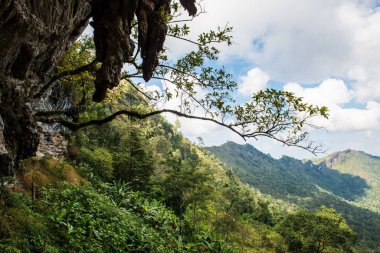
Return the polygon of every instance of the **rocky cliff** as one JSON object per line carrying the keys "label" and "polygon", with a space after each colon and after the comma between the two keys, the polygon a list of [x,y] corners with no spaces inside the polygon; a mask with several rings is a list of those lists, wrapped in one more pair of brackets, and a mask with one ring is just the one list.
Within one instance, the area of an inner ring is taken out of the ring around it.
{"label": "rocky cliff", "polygon": [[[97,71],[95,85],[96,91],[93,97],[93,101],[102,101],[107,91],[119,83],[121,69],[124,63],[128,63],[135,49],[139,47],[144,78],[148,81],[158,63],[158,54],[162,49],[167,30],[166,17],[170,12],[171,4],[170,0],[26,0],[0,0],[0,172],[0,176],[13,174],[20,160],[34,155],[38,147],[40,136],[38,124],[30,105],[32,101],[40,99],[56,80],[56,67],[61,56],[83,31],[91,18],[94,31],[94,39],[96,50],[96,61],[101,64]],[[180,0],[181,4],[193,15],[196,13],[195,0]],[[138,30],[138,42],[136,47],[132,41],[131,29],[133,20],[137,20]]]}

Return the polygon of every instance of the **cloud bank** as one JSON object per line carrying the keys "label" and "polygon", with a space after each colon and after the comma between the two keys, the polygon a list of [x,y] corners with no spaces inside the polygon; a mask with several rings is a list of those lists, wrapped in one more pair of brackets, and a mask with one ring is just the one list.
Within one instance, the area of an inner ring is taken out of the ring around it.
{"label": "cloud bank", "polygon": [[[328,106],[330,110],[330,119],[320,122],[331,135],[324,138],[334,147],[341,147],[367,149],[375,145],[368,138],[380,139],[380,39],[380,1],[376,0],[255,0],[237,0],[233,2],[224,0],[208,0],[203,2],[207,12],[191,22],[193,32],[190,37],[205,30],[228,24],[234,27],[234,43],[232,47],[222,48],[221,63],[230,66],[244,66],[244,70],[237,70],[239,87],[237,95],[242,99],[248,100],[252,93],[264,88],[271,87],[271,83],[276,83],[278,88],[291,91],[305,99],[309,103]],[[220,144],[220,139],[234,139],[233,135],[214,127],[188,122],[189,126],[182,125],[183,132],[189,137],[202,134],[207,145]],[[168,40],[171,55],[175,57],[180,55],[191,46]],[[268,152],[273,145],[270,141],[262,145]],[[219,132],[223,135],[215,135]]]}

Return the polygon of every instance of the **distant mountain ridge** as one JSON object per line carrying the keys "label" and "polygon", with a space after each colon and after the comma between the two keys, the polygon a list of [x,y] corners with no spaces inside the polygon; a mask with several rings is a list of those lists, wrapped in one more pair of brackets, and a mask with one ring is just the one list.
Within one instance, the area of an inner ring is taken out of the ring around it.
{"label": "distant mountain ridge", "polygon": [[279,159],[275,159],[261,152],[249,144],[244,145],[240,145],[233,142],[228,142],[218,147],[214,146],[207,149],[216,156],[231,169],[238,174],[243,182],[250,184],[265,193],[278,197],[283,197],[289,195],[304,197],[314,196],[322,189],[348,201],[354,201],[363,197],[370,186],[366,180],[358,175],[351,173],[342,173],[340,170],[331,168],[326,160],[304,162],[300,160],[286,156]]}
{"label": "distant mountain ridge", "polygon": [[370,182],[371,181],[380,180],[380,157],[374,156],[361,151],[353,150],[349,149],[341,152],[336,152],[322,158],[312,160],[314,163],[318,163],[325,162],[327,166],[338,170],[342,172],[348,173],[360,176]]}
{"label": "distant mountain ridge", "polygon": [[220,146],[216,146],[205,148],[223,162],[225,168],[232,171],[240,177],[241,181],[250,185],[264,193],[271,195],[276,198],[283,199],[309,209],[315,209],[322,205],[332,207],[341,212],[350,224],[358,234],[361,245],[368,246],[373,249],[380,249],[380,202],[380,158],[360,151],[348,150],[331,154],[311,161],[303,161],[287,156],[277,159],[263,153],[249,144],[241,145],[230,141]]}
{"label": "distant mountain ridge", "polygon": [[322,158],[313,160],[313,163],[316,164],[324,163],[328,167],[332,169],[336,170],[340,172],[349,174],[363,178],[370,187],[366,190],[366,194],[361,198],[355,201],[355,205],[363,207],[380,213],[380,157],[374,156],[366,153],[362,151],[350,150],[346,150],[341,152],[336,152]]}

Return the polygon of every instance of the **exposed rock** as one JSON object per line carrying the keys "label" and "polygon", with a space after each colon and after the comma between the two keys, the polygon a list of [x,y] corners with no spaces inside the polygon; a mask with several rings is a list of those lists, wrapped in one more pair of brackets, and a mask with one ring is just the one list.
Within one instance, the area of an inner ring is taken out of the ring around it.
{"label": "exposed rock", "polygon": [[67,150],[68,142],[62,134],[61,136],[62,127],[56,124],[55,125],[39,124],[42,130],[40,132],[39,145],[36,154],[36,156],[40,158],[45,157],[51,157],[58,158],[66,156]]}
{"label": "exposed rock", "polygon": [[3,137],[6,151],[2,155],[0,163],[0,175],[12,175],[14,167],[18,165],[17,162],[34,154],[38,144],[39,135],[36,129],[36,123],[33,119],[31,109],[26,105],[22,91],[17,89],[20,87],[17,80],[9,78],[0,79],[0,85],[2,92],[0,99],[1,116],[4,124]]}
{"label": "exposed rock", "polygon": [[6,155],[7,153],[7,151],[5,147],[5,142],[3,133],[4,129],[4,123],[1,117],[1,114],[0,117],[0,156],[2,155]]}
{"label": "exposed rock", "polygon": [[117,86],[120,80],[120,73],[124,64],[132,55],[135,47],[133,42],[130,37],[131,31],[131,24],[137,5],[138,1],[122,0],[111,0],[107,1],[99,0],[92,1],[92,12],[93,22],[90,23],[94,28],[94,39],[96,50],[96,56],[99,61],[102,62],[102,66],[97,73],[95,82],[96,92],[94,93],[93,100],[98,102],[102,101],[105,97],[107,89],[111,89],[116,86]]}
{"label": "exposed rock", "polygon": [[[170,0],[0,0],[0,116],[3,123],[0,127],[0,176],[13,174],[20,160],[31,156],[36,153],[39,141],[38,126],[28,105],[35,95],[40,93],[43,87],[51,80],[59,60],[63,54],[84,30],[89,20],[93,17],[93,22],[97,60],[102,63],[95,82],[96,91],[93,97],[93,101],[102,101],[106,95],[106,91],[119,83],[121,67],[132,56],[135,46],[131,38],[131,27],[133,18],[137,15],[139,35],[138,41],[143,61],[143,74],[145,81],[150,79],[158,63],[158,56],[163,46],[167,30],[166,17],[170,10]],[[180,0],[181,4],[188,10],[190,15],[194,15],[196,11],[195,0]]]}
{"label": "exposed rock", "polygon": [[0,112],[4,125],[2,130],[3,148],[0,158],[0,176],[13,174],[20,160],[34,155],[38,147],[39,137],[38,129],[31,110],[27,105],[28,101],[48,82],[59,60],[68,47],[82,32],[86,26],[90,15],[91,7],[88,1],[36,0],[0,0]]}
{"label": "exposed rock", "polygon": [[180,2],[185,9],[188,10],[190,16],[192,16],[196,15],[197,11],[197,9],[195,3],[197,1],[193,0],[180,0]]}
{"label": "exposed rock", "polygon": [[[170,8],[171,0],[111,0],[107,1],[101,0],[94,0],[92,3],[92,12],[93,22],[90,22],[94,29],[94,38],[96,49],[97,60],[102,61],[102,66],[97,73],[95,84],[96,90],[93,96],[93,100],[97,102],[103,101],[106,95],[107,89],[111,89],[119,84],[120,80],[120,73],[124,63],[126,63],[132,57],[135,47],[131,37],[132,21],[136,14],[138,22],[138,45],[141,49],[142,66],[143,76],[146,82],[150,80],[154,71],[158,64],[158,56],[163,47],[168,28],[166,22],[166,16],[170,14]],[[188,10],[190,15],[195,15],[197,10],[195,4],[195,0],[180,0],[181,4]]]}
{"label": "exposed rock", "polygon": [[158,56],[160,52],[163,48],[163,46],[167,31],[167,25],[165,21],[165,17],[170,11],[170,0],[152,1],[144,1],[139,1],[138,8],[136,14],[138,19],[139,29],[139,44],[141,47],[141,56],[143,60],[143,64],[142,66],[143,72],[143,76],[145,81],[149,81],[153,74],[154,70],[157,66],[158,62]]}

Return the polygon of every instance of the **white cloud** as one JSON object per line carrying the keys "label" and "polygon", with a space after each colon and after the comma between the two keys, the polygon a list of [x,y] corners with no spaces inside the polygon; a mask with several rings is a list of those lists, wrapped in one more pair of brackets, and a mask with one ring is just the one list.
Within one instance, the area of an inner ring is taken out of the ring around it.
{"label": "white cloud", "polygon": [[337,62],[339,62],[339,70],[351,47],[350,43],[346,43],[349,35],[337,19],[336,12],[342,1],[334,0],[315,1],[307,0],[265,0],[239,0],[232,3],[224,0],[209,0],[205,2],[207,13],[194,22],[194,27],[198,31],[207,27],[226,24],[227,22],[235,28],[234,39],[236,44],[231,48],[225,51],[224,59],[229,60],[233,57],[239,57],[254,62],[276,79],[289,80],[300,82],[320,80],[325,79],[333,67],[337,72]]}
{"label": "white cloud", "polygon": [[340,8],[338,15],[343,23],[344,22],[347,30],[351,29],[351,42],[353,45],[351,55],[352,53],[352,61],[346,76],[355,82],[354,87],[357,100],[363,102],[368,101],[368,99],[380,99],[380,66],[379,62],[380,52],[380,42],[378,39],[380,36],[380,8],[374,9],[363,7],[359,8],[351,3],[345,5]]}
{"label": "white cloud", "polygon": [[270,79],[268,74],[263,71],[259,68],[254,68],[249,71],[248,71],[247,75],[241,77],[241,83],[238,90],[242,95],[247,96],[251,96],[253,92],[254,93],[266,88],[267,84]]}
{"label": "white cloud", "polygon": [[[174,124],[178,119],[181,125],[180,130],[183,134],[189,138],[193,138],[203,136],[208,134],[213,131],[217,128],[216,124],[208,121],[192,119],[177,116],[173,114],[168,113],[164,114],[170,123]],[[173,94],[173,98],[157,106],[158,107],[180,111],[182,111],[182,98],[187,94],[179,92],[178,95],[173,84],[168,82],[162,82],[163,87],[169,91]],[[194,103],[190,105],[193,116],[204,116],[204,110],[199,107]],[[195,87],[196,93],[196,98],[201,98],[207,93],[199,87]]]}
{"label": "white cloud", "polygon": [[335,79],[329,79],[324,81],[318,86],[314,88],[304,88],[300,85],[296,83],[289,83],[284,86],[284,90],[292,92],[296,94],[301,97],[303,97],[305,101],[309,103],[314,104],[321,106],[332,106],[345,104],[351,101],[353,96],[353,92],[349,90],[344,81]]}
{"label": "white cloud", "polygon": [[141,83],[140,82],[139,87],[140,85],[143,91],[148,93],[154,96],[158,93],[159,96],[160,94],[161,96],[162,92],[161,88],[157,85],[152,84],[148,85],[145,83]]}
{"label": "white cloud", "polygon": [[332,131],[369,131],[376,130],[380,129],[380,104],[373,101],[369,101],[364,109],[349,108],[333,107],[331,109],[331,115],[328,124],[327,128]]}
{"label": "white cloud", "polygon": [[319,119],[320,125],[324,126],[327,130],[334,131],[368,131],[380,129],[380,104],[374,101],[371,101],[367,103],[365,108],[360,109],[347,107],[347,104],[353,99],[353,91],[348,89],[344,82],[342,80],[330,79],[322,82],[319,86],[312,88],[305,88],[298,84],[292,83],[285,85],[284,89],[293,92],[298,96],[303,97],[306,102],[320,106],[324,105],[329,107],[329,119],[325,120]]}
{"label": "white cloud", "polygon": [[365,68],[362,66],[357,66],[352,69],[349,73],[348,77],[354,82],[353,86],[355,93],[355,97],[358,102],[365,102],[369,100],[376,100],[380,101],[380,66],[373,66],[369,68]]}
{"label": "white cloud", "polygon": [[[226,64],[235,59],[243,60],[266,71],[275,80],[285,82],[291,81],[299,83],[318,83],[331,77],[354,81],[354,88],[357,101],[363,102],[380,99],[380,60],[380,13],[380,8],[375,7],[378,1],[372,0],[281,0],[238,0],[233,2],[222,0],[208,0],[204,2],[207,13],[197,18],[191,25],[195,34],[227,23],[234,27],[234,46],[223,51],[222,58]],[[180,43],[173,42],[170,49],[174,52],[184,53],[184,46]],[[357,68],[365,69],[366,79],[358,80],[354,73]]]}

